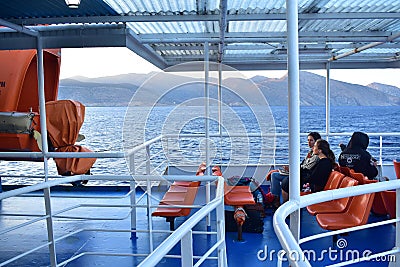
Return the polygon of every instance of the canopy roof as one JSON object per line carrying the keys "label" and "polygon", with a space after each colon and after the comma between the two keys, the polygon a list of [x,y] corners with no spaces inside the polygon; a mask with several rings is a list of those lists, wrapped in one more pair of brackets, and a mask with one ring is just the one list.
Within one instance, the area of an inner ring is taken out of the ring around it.
{"label": "canopy roof", "polygon": [[[181,63],[204,60],[205,43],[209,43],[209,61],[220,62],[240,70],[272,70],[287,69],[286,0],[280,0],[144,0],[82,0],[78,9],[69,8],[63,0],[0,0],[0,25],[6,26],[0,29],[0,49],[36,49],[38,35],[42,40],[45,48],[108,47],[127,47],[161,69]],[[400,0],[299,0],[299,49],[301,69],[326,69],[326,63],[331,62],[330,68],[398,68],[400,64]]]}

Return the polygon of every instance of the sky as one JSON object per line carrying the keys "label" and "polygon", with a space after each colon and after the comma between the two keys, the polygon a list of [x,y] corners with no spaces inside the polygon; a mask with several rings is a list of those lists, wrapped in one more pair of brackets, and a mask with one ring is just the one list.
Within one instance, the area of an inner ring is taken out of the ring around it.
{"label": "sky", "polygon": [[[102,77],[130,73],[148,73],[152,71],[162,71],[133,52],[126,48],[71,48],[69,49],[62,49],[61,69],[60,78],[63,79],[76,76],[84,76],[90,78]],[[396,86],[400,88],[400,69],[382,69],[378,70],[373,69],[363,70],[337,70],[331,69],[331,79],[347,82],[355,84],[367,85],[374,82]],[[243,71],[242,74],[249,78],[259,74],[270,78],[279,78],[286,74],[286,71]],[[326,70],[310,71],[325,77]]]}

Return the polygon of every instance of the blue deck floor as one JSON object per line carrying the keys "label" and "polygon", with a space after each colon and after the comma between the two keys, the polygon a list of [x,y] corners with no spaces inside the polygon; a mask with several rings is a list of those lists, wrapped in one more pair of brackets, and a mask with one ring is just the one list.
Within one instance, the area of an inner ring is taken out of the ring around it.
{"label": "blue deck floor", "polygon": [[[53,223],[55,239],[70,232],[68,237],[56,242],[57,262],[59,263],[75,255],[85,254],[65,266],[135,266],[144,258],[128,256],[132,253],[149,253],[149,233],[138,233],[136,238],[130,239],[130,223],[129,210],[125,208],[104,208],[82,207],[63,214],[67,216],[83,216],[90,215],[99,219],[92,221],[81,219],[75,219],[55,218]],[[277,258],[277,253],[281,248],[272,227],[272,212],[267,210],[267,215],[264,220],[264,233],[243,233],[244,242],[237,242],[237,232],[226,232],[226,242],[229,266],[276,266]],[[351,250],[363,251],[370,250],[375,252],[389,249],[394,246],[395,232],[394,225],[386,225],[377,229],[359,231],[342,237],[348,245],[344,248],[339,250],[331,237],[316,241],[312,241],[302,245],[303,249],[315,251],[317,256],[323,255],[322,250],[337,249],[332,255],[340,258],[341,253]],[[46,244],[47,238],[45,221],[40,221],[22,229],[2,234],[0,238],[0,263],[22,252],[27,251],[39,244]],[[0,231],[24,222],[35,217],[31,216],[10,216],[6,214],[34,214],[44,214],[44,204],[42,198],[30,196],[6,199],[0,202]],[[52,201],[52,206],[55,211],[80,203],[125,204],[129,204],[129,198],[119,199],[101,199],[61,198],[54,197]],[[44,245],[41,249],[6,266],[50,266],[48,246]],[[60,194],[77,195],[90,195],[98,197],[111,196],[120,196],[126,193],[126,189],[120,190],[94,190],[90,192],[82,191],[52,192],[53,197]],[[302,214],[301,235],[305,236],[322,231],[313,217],[303,209]],[[210,242],[215,242],[216,236],[194,235],[195,255],[203,253]],[[146,209],[138,209],[138,222],[137,229],[147,229]],[[154,229],[169,230],[169,225],[164,218],[154,217],[153,221]],[[180,259],[167,258],[161,261],[158,266],[180,266]],[[320,260],[311,261],[312,266],[325,266],[333,259],[326,255]],[[169,234],[166,233],[154,233],[154,245],[160,244]],[[388,262],[365,262],[353,266],[387,266]],[[201,266],[217,266],[216,260],[208,260]],[[118,256],[100,256],[95,253],[118,253]],[[194,228],[201,231],[205,229],[205,224],[201,223]],[[372,214],[369,221],[375,221],[383,219]],[[180,248],[178,244],[171,254],[179,254]],[[180,225],[186,218],[177,218],[176,226]],[[112,232],[106,231],[93,231],[93,229],[116,230]],[[101,217],[108,217],[108,220],[102,220]],[[287,262],[282,265],[287,267]]]}

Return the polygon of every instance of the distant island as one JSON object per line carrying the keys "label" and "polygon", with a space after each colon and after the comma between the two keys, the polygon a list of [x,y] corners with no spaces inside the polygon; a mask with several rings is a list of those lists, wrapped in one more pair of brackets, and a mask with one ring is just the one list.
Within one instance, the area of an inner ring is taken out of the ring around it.
{"label": "distant island", "polygon": [[[137,89],[150,77],[155,73],[143,74],[138,74],[132,73],[113,76],[97,78],[75,77],[67,79],[61,79],[59,87],[59,94],[58,99],[73,99],[81,102],[86,106],[127,106]],[[331,106],[396,106],[400,105],[400,90],[398,87],[376,83],[373,83],[366,86],[348,83],[335,80],[331,80]],[[320,106],[325,104],[325,77],[305,71],[300,71],[300,101],[302,106]],[[286,75],[279,79],[260,76],[256,76],[251,79],[259,88],[271,106],[285,106],[288,102],[288,77]],[[203,97],[204,91],[203,86],[199,85],[192,85],[194,86],[186,87],[184,91],[178,91],[167,94],[160,99],[157,105],[174,105],[185,101],[190,98]],[[146,88],[146,94],[153,95],[157,95],[157,88],[167,87],[172,81],[186,83],[188,78],[176,74],[168,73],[157,73],[158,79],[152,82],[151,88]],[[224,103],[234,106],[241,105],[234,93],[224,94]],[[240,78],[228,78],[233,91],[235,86],[240,84]],[[145,95],[142,100],[134,105],[150,105],[154,103],[146,103]],[[216,98],[216,90],[210,90],[210,97]]]}

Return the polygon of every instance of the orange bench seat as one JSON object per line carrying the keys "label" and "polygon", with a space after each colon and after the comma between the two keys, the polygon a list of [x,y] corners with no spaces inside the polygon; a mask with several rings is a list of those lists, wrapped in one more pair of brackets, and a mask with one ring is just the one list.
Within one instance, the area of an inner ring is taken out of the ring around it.
{"label": "orange bench seat", "polygon": [[[170,222],[170,230],[174,230],[174,219],[177,217],[187,216],[191,213],[191,208],[179,207],[172,207],[175,206],[182,206],[193,205],[195,199],[198,191],[198,186],[186,186],[176,185],[174,182],[170,187],[159,204],[167,207],[158,207],[152,214],[152,216],[165,217],[167,222]],[[189,182],[188,185],[199,185],[201,182]]]}

